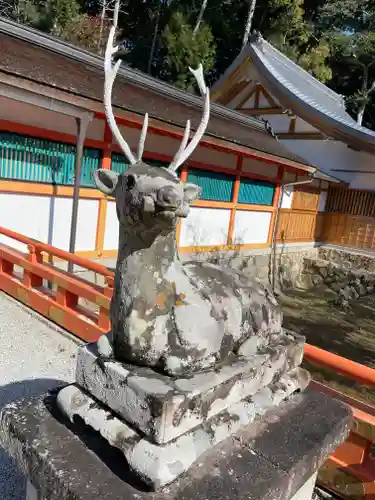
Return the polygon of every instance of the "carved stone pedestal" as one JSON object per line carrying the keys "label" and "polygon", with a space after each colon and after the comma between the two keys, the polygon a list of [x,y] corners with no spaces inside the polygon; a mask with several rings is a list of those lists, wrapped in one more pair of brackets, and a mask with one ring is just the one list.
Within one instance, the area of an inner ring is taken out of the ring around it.
{"label": "carved stone pedestal", "polygon": [[204,453],[249,424],[298,390],[305,390],[309,381],[309,374],[298,366],[302,361],[304,338],[286,333],[277,343],[250,357],[230,356],[225,363],[203,372],[194,373],[188,378],[174,378],[159,373],[150,368],[128,365],[115,361],[102,362],[98,355],[96,343],[79,349],[77,361],[76,384],[63,389],[58,395],[58,404],[61,411],[73,422],[76,415],[97,431],[112,445],[121,450],[133,472],[152,489],[157,489],[173,481],[188,469]]}
{"label": "carved stone pedestal", "polygon": [[326,396],[307,389],[304,393],[296,394],[265,412],[250,424],[204,453],[188,470],[171,484],[154,492],[147,491],[144,484],[129,469],[124,454],[79,419],[73,424],[66,421],[57,409],[56,393],[10,405],[2,411],[0,431],[1,444],[16,461],[27,477],[32,486],[29,491],[32,500],[180,500],[231,500],[310,500],[315,474],[326,459],[347,436],[351,420],[350,410],[343,404]]}

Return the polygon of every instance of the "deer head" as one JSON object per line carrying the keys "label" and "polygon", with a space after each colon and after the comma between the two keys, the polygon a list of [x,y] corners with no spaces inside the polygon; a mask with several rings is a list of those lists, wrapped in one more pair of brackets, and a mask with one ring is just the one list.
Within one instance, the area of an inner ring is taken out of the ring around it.
{"label": "deer head", "polygon": [[135,164],[123,174],[118,174],[110,170],[102,169],[96,170],[94,174],[97,187],[107,195],[115,196],[116,200],[117,213],[120,225],[124,228],[135,230],[139,232],[165,229],[167,231],[172,230],[175,226],[179,217],[186,217],[189,212],[189,204],[199,197],[201,189],[194,184],[181,182],[174,173],[165,168],[153,167],[141,162]]}
{"label": "deer head", "polygon": [[210,111],[209,92],[204,80],[202,64],[195,70],[190,69],[196,80],[201,94],[204,98],[204,104],[203,115],[199,126],[190,140],[190,120],[187,121],[181,144],[177,152],[168,168],[153,167],[146,164],[142,160],[148,125],[148,113],[145,117],[136,154],[135,155],[122,135],[116,122],[112,107],[112,95],[114,82],[122,61],[116,57],[119,48],[114,45],[115,36],[118,20],[119,0],[117,0],[106,49],[104,67],[105,71],[104,104],[107,120],[113,135],[127,158],[131,166],[124,174],[118,174],[110,170],[98,169],[94,174],[96,185],[103,193],[116,197],[117,212],[120,224],[142,230],[155,226],[169,228],[174,227],[178,217],[187,217],[189,210],[189,204],[199,197],[201,189],[196,185],[181,183],[176,174],[177,170],[193,152],[204,134],[208,124]]}

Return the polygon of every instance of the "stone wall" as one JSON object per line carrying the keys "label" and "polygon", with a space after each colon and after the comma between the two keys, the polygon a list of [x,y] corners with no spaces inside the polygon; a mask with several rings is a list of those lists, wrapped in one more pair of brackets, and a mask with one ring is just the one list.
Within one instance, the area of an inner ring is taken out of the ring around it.
{"label": "stone wall", "polygon": [[[269,284],[270,270],[273,264],[273,258],[269,249],[261,251],[251,251],[213,252],[190,254],[182,254],[183,260],[202,260],[216,264],[222,265],[236,269],[251,277],[258,279],[263,284]],[[304,260],[307,258],[314,259],[318,259],[318,248],[310,247],[285,247],[281,249],[279,247],[276,253],[276,281],[277,285],[287,288],[299,287],[302,274],[304,270]]]}
{"label": "stone wall", "polygon": [[344,249],[331,248],[329,247],[323,246],[319,248],[318,255],[320,260],[324,260],[335,263],[347,269],[362,269],[368,272],[375,272],[375,255],[373,256],[369,255],[369,253],[355,251],[351,251]]}
{"label": "stone wall", "polygon": [[364,269],[359,269],[349,268],[341,263],[331,262],[319,259],[317,260],[305,258],[305,263],[304,270],[301,277],[301,281],[305,289],[322,286],[326,286],[337,293],[337,298],[334,303],[345,308],[349,306],[349,301],[374,293],[375,289],[375,272],[370,272]]}
{"label": "stone wall", "polygon": [[[307,290],[316,287],[328,287],[337,293],[337,297],[334,301],[337,305],[345,307],[349,306],[349,301],[375,292],[375,257],[364,253],[327,247],[295,247],[291,246],[276,250],[276,285],[278,289],[297,288]],[[266,249],[262,251],[253,251],[245,252],[239,251],[189,254],[181,256],[185,259],[203,260],[236,269],[251,277],[255,278],[267,286],[270,282],[270,269],[272,269],[273,261],[270,250]]]}

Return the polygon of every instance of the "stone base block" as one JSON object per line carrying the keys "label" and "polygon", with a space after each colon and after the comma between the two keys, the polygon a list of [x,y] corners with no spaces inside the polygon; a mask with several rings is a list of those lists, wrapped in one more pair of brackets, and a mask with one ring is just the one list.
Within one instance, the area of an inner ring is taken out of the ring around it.
{"label": "stone base block", "polygon": [[213,370],[193,374],[190,378],[176,379],[161,374],[149,368],[127,365],[114,361],[110,361],[103,363],[99,360],[96,345],[92,344],[81,348],[78,353],[76,375],[76,383],[102,403],[147,436],[151,440],[158,444],[166,443],[182,435],[241,400],[254,394],[301,364],[305,338],[289,333],[277,344],[269,346],[259,353],[249,357],[237,356]]}
{"label": "stone base block", "polygon": [[[138,482],[127,466],[124,455],[79,419],[73,424],[65,420],[56,408],[56,394],[47,394],[10,404],[0,412],[0,443],[13,458],[37,491],[39,500],[188,500],[202,499],[207,500],[292,500],[296,493],[306,492],[305,488],[301,490],[331,454],[345,439],[351,425],[351,411],[344,404],[325,395],[307,389],[304,393],[294,395],[269,410],[229,438],[224,440],[201,456],[189,470],[170,485],[152,493]],[[297,496],[298,500],[309,500],[304,496]]]}
{"label": "stone base block", "polygon": [[123,421],[117,418],[112,411],[102,405],[76,385],[67,386],[59,392],[57,400],[60,410],[72,421],[75,416],[81,417],[86,424],[92,427],[102,435],[109,443],[122,451],[130,468],[148,485],[154,490],[170,483],[191,467],[194,462],[205,452],[237,432],[243,426],[249,425],[256,417],[263,414],[270,408],[275,406],[299,389],[304,390],[309,382],[309,374],[301,368],[297,368],[288,374],[282,376],[278,382],[260,390],[250,398],[234,404],[197,427],[172,441],[162,445],[154,444]]}

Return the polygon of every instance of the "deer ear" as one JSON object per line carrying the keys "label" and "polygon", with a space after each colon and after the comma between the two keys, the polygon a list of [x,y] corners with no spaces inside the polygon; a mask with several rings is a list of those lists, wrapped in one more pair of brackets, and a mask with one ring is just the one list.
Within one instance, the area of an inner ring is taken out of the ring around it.
{"label": "deer ear", "polygon": [[184,198],[189,204],[196,200],[201,196],[202,191],[201,187],[191,183],[186,183],[184,186]]}
{"label": "deer ear", "polygon": [[112,195],[114,192],[118,183],[119,174],[111,170],[103,169],[96,169],[94,172],[94,177],[95,183],[98,189],[107,195]]}

